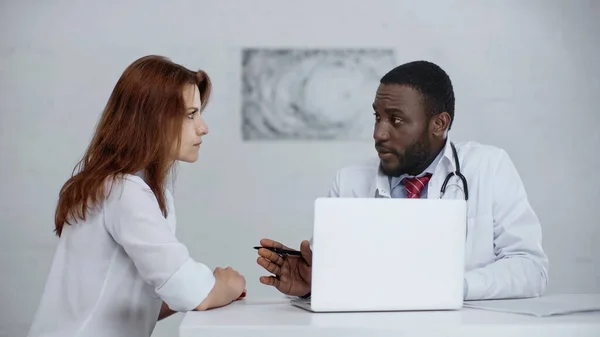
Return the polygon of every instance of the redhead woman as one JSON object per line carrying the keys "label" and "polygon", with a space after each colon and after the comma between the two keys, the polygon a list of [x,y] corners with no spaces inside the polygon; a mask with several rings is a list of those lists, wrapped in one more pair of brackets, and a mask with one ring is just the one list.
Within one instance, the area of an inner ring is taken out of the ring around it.
{"label": "redhead woman", "polygon": [[133,62],[124,72],[116,84],[100,119],[94,136],[77,170],[61,189],[55,215],[55,231],[59,239],[58,245],[40,304],[28,336],[129,337],[150,337],[157,321],[176,312],[210,309],[227,305],[245,295],[245,278],[231,268],[210,269],[190,256],[187,248],[175,236],[176,219],[170,182],[174,165],[177,161],[196,162],[203,137],[209,132],[202,116],[211,92],[211,81],[204,71],[191,71],[161,56],[147,56]]}

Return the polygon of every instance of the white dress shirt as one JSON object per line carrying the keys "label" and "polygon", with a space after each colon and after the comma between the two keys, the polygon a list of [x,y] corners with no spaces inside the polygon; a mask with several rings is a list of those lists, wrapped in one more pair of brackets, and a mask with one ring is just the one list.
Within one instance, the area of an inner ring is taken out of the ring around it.
{"label": "white dress shirt", "polygon": [[176,219],[171,191],[165,191],[169,214],[166,219],[162,214],[155,196],[141,177],[127,174],[121,183],[115,183],[109,196],[86,220],[73,225],[66,225],[62,232],[40,304],[28,336],[95,337],[149,337],[154,330],[163,300],[174,311],[189,311],[198,306],[212,289],[215,281],[212,271],[206,266],[193,260],[189,255],[188,250],[175,236]]}
{"label": "white dress shirt", "polygon": [[[469,198],[468,202],[465,274],[466,287],[465,300],[536,297],[542,294],[547,286],[548,278],[548,259],[542,248],[542,235],[540,222],[529,203],[523,184],[511,160],[504,150],[491,146],[470,142],[456,144],[461,172],[467,179]],[[404,189],[404,185],[398,183],[402,177],[392,180],[381,172],[379,157],[362,164],[341,169],[337,173],[328,197],[406,197],[406,192],[394,189]],[[455,171],[455,164],[448,138],[446,145],[438,157],[426,171],[433,174],[425,192],[426,197],[433,199],[439,198],[442,184],[448,173]],[[444,198],[464,198],[461,181],[457,177],[453,177],[448,184]]]}

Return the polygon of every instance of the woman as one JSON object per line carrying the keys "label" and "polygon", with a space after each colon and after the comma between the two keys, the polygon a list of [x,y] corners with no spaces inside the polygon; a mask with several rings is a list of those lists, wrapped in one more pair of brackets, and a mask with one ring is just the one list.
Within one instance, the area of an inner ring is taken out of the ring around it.
{"label": "woman", "polygon": [[55,230],[60,239],[41,302],[28,336],[128,336],[150,336],[157,320],[179,311],[202,310],[223,306],[245,295],[245,279],[231,268],[210,270],[190,257],[187,249],[175,236],[175,215],[172,196],[167,180],[176,161],[196,162],[203,137],[209,132],[201,114],[207,104],[211,89],[210,79],[204,71],[193,72],[160,56],[146,56],[136,61],[126,69],[117,83],[102,115],[91,143],[79,165],[80,171],[70,178],[61,189],[55,216]]}

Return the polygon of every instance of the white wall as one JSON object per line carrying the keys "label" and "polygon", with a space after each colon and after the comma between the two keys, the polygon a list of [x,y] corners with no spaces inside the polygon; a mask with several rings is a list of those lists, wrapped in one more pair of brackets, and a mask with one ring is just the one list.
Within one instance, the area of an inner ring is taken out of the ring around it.
{"label": "white wall", "polygon": [[[292,245],[311,235],[312,199],[326,192],[337,168],[373,154],[372,142],[241,142],[240,111],[240,48],[244,46],[339,47],[394,46],[400,63],[422,58],[437,62],[450,73],[455,85],[457,108],[453,137],[494,144],[507,150],[520,171],[532,203],[543,223],[544,245],[552,262],[549,292],[600,292],[600,251],[597,214],[600,197],[600,157],[595,153],[600,145],[598,98],[600,91],[600,2],[596,1],[438,1],[276,1],[90,1],[3,1],[0,7],[0,222],[2,226],[0,263],[0,336],[24,336],[39,300],[57,240],[53,235],[53,214],[58,191],[86,147],[96,121],[119,75],[130,62],[144,54],[159,53],[193,68],[204,68],[214,79],[215,93],[206,115],[210,128],[198,164],[181,166],[177,194],[179,237],[188,245],[194,257],[210,266],[231,265],[247,275],[249,296],[276,296],[275,292],[259,284],[260,268],[255,264],[256,254],[252,247],[263,237],[274,237]],[[158,324],[155,336],[174,336],[181,314]]]}

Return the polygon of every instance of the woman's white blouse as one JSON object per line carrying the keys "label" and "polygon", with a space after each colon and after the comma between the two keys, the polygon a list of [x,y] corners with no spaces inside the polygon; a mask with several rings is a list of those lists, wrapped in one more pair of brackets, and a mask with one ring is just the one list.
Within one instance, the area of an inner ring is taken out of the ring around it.
{"label": "woman's white blouse", "polygon": [[60,238],[41,301],[28,336],[129,337],[150,336],[156,323],[163,300],[174,311],[189,311],[198,306],[210,292],[215,281],[212,271],[206,266],[193,260],[189,255],[188,249],[175,236],[176,219],[171,191],[167,190],[168,218],[163,216],[153,193],[143,179],[135,175],[128,175],[120,182],[114,184],[108,198],[85,220],[73,225],[66,225]]}

